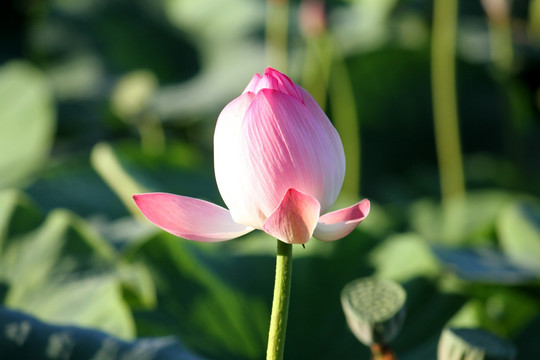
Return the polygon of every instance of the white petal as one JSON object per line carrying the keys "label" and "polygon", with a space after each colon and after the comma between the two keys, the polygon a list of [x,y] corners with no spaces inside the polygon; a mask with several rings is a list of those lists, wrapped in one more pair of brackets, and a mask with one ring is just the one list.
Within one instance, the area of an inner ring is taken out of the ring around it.
{"label": "white petal", "polygon": [[[244,116],[255,95],[252,93],[248,92],[235,99],[225,107],[219,116],[217,122],[214,135],[214,167],[217,185],[224,202],[231,211],[234,221],[247,225],[251,225],[240,220],[246,217],[241,214],[247,210],[245,204],[250,202],[244,188],[241,161],[242,142],[241,135],[241,127]],[[257,227],[262,228],[262,223]]]}

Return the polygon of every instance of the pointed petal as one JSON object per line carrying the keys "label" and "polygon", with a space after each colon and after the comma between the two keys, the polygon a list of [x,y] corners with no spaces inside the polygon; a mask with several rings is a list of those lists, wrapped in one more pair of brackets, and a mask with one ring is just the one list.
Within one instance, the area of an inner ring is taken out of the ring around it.
{"label": "pointed petal", "polygon": [[133,195],[134,201],[147,219],[157,226],[170,233],[186,239],[207,242],[215,242],[229,240],[245,234],[253,230],[253,228],[238,224],[233,221],[228,210],[214,204],[198,199],[165,193],[148,193],[144,194]]}
{"label": "pointed petal", "polygon": [[303,100],[298,86],[288,77],[284,74],[268,66],[265,70],[263,75],[255,74],[254,76],[244,91],[244,93],[248,92],[257,93],[263,89],[272,89],[291,96],[302,102]]}
{"label": "pointed petal", "polygon": [[318,219],[319,218],[320,206],[319,202],[311,196],[291,188],[286,193],[278,207],[267,219],[263,227],[264,231],[284,242],[292,244],[304,244],[308,242],[312,235]]}
{"label": "pointed petal", "polygon": [[258,90],[258,85],[262,77],[263,76],[258,73],[256,73],[252,78],[247,86],[244,90],[242,94],[242,95],[247,93],[250,92],[255,94]]}
{"label": "pointed petal", "polygon": [[369,213],[370,209],[370,203],[368,199],[365,199],[360,202],[350,207],[332,212],[321,216],[314,232],[313,236],[318,239],[324,241],[332,241],[340,239],[349,234],[359,223],[365,219]]}

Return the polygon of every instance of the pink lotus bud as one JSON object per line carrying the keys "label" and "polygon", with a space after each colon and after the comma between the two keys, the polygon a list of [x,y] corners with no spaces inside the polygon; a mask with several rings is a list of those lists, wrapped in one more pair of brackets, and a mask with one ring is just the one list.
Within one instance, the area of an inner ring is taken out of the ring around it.
{"label": "pink lotus bud", "polygon": [[170,194],[149,194],[135,195],[134,199],[145,216],[156,225],[178,236],[193,240],[208,241],[229,240],[257,228],[285,242],[304,244],[313,236],[324,241],[336,240],[347,235],[368,215],[370,205],[367,199],[348,208],[326,214],[338,196],[345,175],[345,160],[343,148],[338,133],[309,93],[295,84],[285,75],[271,68],[267,68],[263,75],[256,74],[241,95],[226,106],[218,118],[214,136],[214,160],[217,185],[225,203],[230,211],[204,201]]}

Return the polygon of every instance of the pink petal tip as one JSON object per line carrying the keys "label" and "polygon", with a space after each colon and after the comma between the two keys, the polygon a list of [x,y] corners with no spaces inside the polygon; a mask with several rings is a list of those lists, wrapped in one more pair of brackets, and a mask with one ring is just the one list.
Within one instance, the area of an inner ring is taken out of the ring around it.
{"label": "pink petal tip", "polygon": [[229,211],[226,209],[209,202],[198,199],[165,193],[149,193],[133,195],[133,199],[145,217],[151,222],[162,229],[172,234],[186,239],[207,242],[215,242],[229,240],[245,234],[253,230],[253,228],[238,224],[233,221]]}
{"label": "pink petal tip", "polygon": [[349,234],[361,222],[366,218],[370,210],[370,203],[368,199],[365,199],[360,202],[347,208],[328,213],[320,217],[319,221],[314,231],[313,237],[323,241],[334,241],[342,238]]}
{"label": "pink petal tip", "polygon": [[318,219],[319,218],[320,206],[319,202],[311,196],[292,188],[287,191],[280,204],[268,218],[263,227],[264,231],[284,242],[292,244],[304,244],[308,242],[312,235]]}

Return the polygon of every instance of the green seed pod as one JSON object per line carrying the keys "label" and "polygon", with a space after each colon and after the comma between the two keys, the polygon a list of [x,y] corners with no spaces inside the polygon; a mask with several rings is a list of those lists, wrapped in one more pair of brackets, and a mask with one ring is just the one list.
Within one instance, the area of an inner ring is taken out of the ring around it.
{"label": "green seed pod", "polygon": [[341,294],[341,299],[342,305],[347,321],[349,327],[353,333],[361,342],[367,346],[375,344],[387,344],[395,338],[399,331],[403,323],[405,316],[405,306],[406,294],[403,288],[398,284],[392,281],[376,279],[377,278],[360,278],[346,285]]}
{"label": "green seed pod", "polygon": [[441,335],[438,346],[438,360],[511,360],[516,358],[516,349],[511,343],[493,334],[483,330],[478,329],[456,328],[446,328]]}

